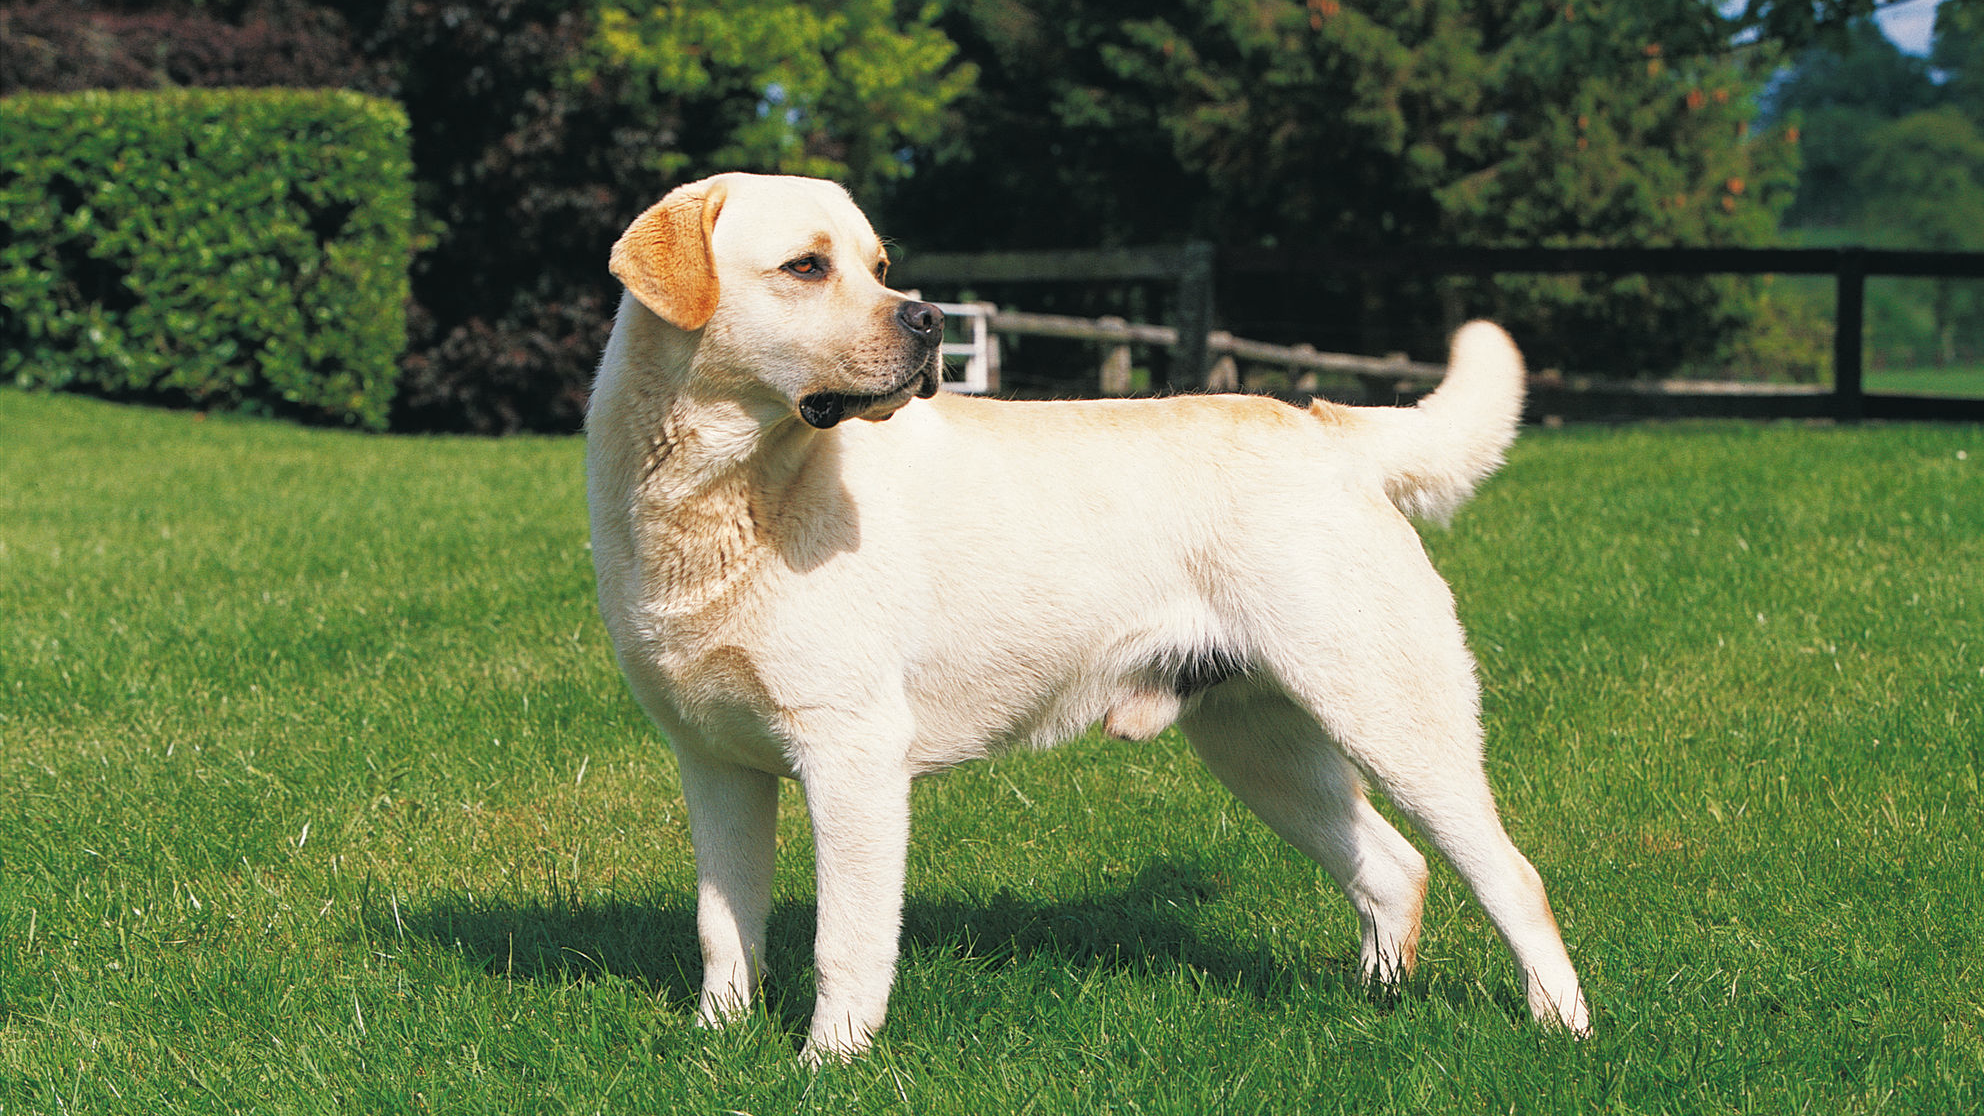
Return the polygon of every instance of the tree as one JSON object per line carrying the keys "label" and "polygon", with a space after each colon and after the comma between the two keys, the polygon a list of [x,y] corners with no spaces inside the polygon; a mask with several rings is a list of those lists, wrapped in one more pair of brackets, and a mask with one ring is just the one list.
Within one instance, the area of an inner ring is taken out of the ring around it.
{"label": "tree", "polygon": [[[1970,118],[1951,106],[1914,114],[1879,128],[1869,135],[1865,158],[1856,169],[1856,183],[1863,200],[1863,217],[1869,224],[1886,229],[1903,245],[1938,250],[1977,250],[1984,247],[1984,135]],[[1954,360],[1960,312],[1965,310],[1970,285],[1947,279],[1936,280],[1932,305],[1937,340],[1936,361],[1944,365]]]}
{"label": "tree", "polygon": [[1952,106],[1916,113],[1880,128],[1868,138],[1868,156],[1857,169],[1867,217],[1874,223],[1895,229],[1908,246],[1947,251],[1975,250],[1984,246],[1984,136],[1975,122]]}
{"label": "tree", "polygon": [[591,73],[618,68],[632,76],[625,93],[639,108],[670,107],[685,121],[685,132],[701,138],[683,150],[656,152],[655,165],[666,176],[684,173],[696,165],[834,177],[861,194],[908,171],[907,149],[935,139],[949,105],[974,81],[974,67],[951,65],[956,46],[928,25],[938,7],[926,3],[914,19],[902,21],[892,0],[729,0],[725,3],[654,3],[650,0],[601,0]]}
{"label": "tree", "polygon": [[[1787,197],[1796,155],[1784,137],[1751,128],[1764,49],[1732,53],[1721,39],[1734,25],[1703,0],[1583,3],[1537,0],[1422,0],[1412,3],[1264,0],[974,0],[956,5],[939,24],[982,73],[926,166],[892,193],[892,217],[953,247],[1060,246],[1209,239],[1224,245],[1281,244],[1378,250],[1396,244],[1755,244],[1769,237]],[[1536,314],[1552,361],[1579,368],[1662,369],[1711,352],[1744,317],[1729,284],[1571,280],[1503,283],[1503,309]],[[1381,337],[1370,290],[1338,302],[1336,329],[1365,347],[1409,341],[1428,350],[1446,323],[1396,315]]]}
{"label": "tree", "polygon": [[1930,61],[1943,80],[1942,91],[1946,101],[1974,121],[1984,121],[1984,3],[1979,0],[1944,0],[1938,5]]}
{"label": "tree", "polygon": [[1787,224],[1837,226],[1856,220],[1864,207],[1859,170],[1869,156],[1869,137],[1888,123],[1931,107],[1944,98],[1927,60],[1903,54],[1870,19],[1856,20],[1834,41],[1809,47],[1798,55],[1769,99],[1768,115],[1799,132],[1802,166],[1795,201],[1786,216]]}
{"label": "tree", "polygon": [[958,88],[942,39],[875,0],[837,6],[828,0],[693,0],[664,4],[609,0],[579,6],[560,0],[499,0],[468,6],[437,0],[398,0],[363,28],[369,51],[388,62],[413,123],[416,168],[426,209],[438,221],[435,242],[416,264],[415,290],[429,318],[408,359],[399,416],[405,427],[491,430],[576,428],[619,293],[603,265],[609,246],[632,217],[677,183],[726,169],[794,170],[873,180],[889,175],[891,146],[913,141]]}

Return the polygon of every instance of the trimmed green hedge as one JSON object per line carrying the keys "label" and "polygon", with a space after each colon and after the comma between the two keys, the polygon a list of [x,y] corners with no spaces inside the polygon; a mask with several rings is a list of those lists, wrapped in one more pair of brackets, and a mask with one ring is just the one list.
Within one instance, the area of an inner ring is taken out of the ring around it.
{"label": "trimmed green hedge", "polygon": [[18,96],[0,100],[0,377],[22,385],[385,427],[404,341],[413,206],[406,116],[396,104],[347,92],[283,90],[191,90]]}

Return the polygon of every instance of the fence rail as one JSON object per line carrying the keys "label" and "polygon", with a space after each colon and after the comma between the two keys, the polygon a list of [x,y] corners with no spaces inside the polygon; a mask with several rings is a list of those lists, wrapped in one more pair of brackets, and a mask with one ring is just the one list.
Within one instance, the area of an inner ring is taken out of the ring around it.
{"label": "fence rail", "polygon": [[[1206,373],[1206,386],[1223,390],[1239,387],[1237,361],[1271,365],[1296,373],[1327,372],[1386,382],[1412,381],[1437,382],[1445,373],[1445,365],[1411,361],[1403,354],[1381,357],[1322,351],[1306,345],[1286,346],[1237,337],[1223,330],[1206,334],[1205,350],[1217,358]],[[1129,345],[1177,348],[1180,332],[1176,327],[1127,321],[1114,317],[1092,318],[1003,310],[985,303],[958,309],[982,315],[992,333],[1086,341],[1106,345],[1100,378],[1103,394],[1116,395],[1129,393]]]}
{"label": "fence rail", "polygon": [[1984,401],[1864,392],[1865,282],[1871,276],[1984,279],[1984,254],[1859,248],[1415,248],[1375,250],[1218,249],[1201,241],[1177,246],[1106,250],[912,254],[894,267],[890,279],[905,285],[1055,282],[1145,282],[1172,285],[1178,306],[1172,340],[1143,342],[1172,346],[1177,365],[1194,384],[1205,382],[1215,351],[1214,310],[1218,275],[1285,274],[1298,269],[1310,272],[1448,275],[1543,274],[1797,274],[1834,276],[1835,298],[1832,388],[1822,394],[1755,391],[1743,397],[1726,389],[1652,392],[1620,386],[1587,389],[1587,394],[1614,397],[1625,407],[1651,413],[1734,413],[1794,416],[1824,415],[1850,422],[1864,418],[1984,420]]}

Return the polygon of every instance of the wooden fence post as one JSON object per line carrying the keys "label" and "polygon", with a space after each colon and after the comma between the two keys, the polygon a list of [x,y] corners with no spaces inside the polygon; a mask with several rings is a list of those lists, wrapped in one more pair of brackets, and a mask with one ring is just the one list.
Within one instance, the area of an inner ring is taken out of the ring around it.
{"label": "wooden fence post", "polygon": [[1001,348],[998,335],[990,330],[990,321],[998,312],[998,308],[994,303],[981,301],[974,304],[979,312],[976,328],[984,329],[986,338],[985,363],[985,392],[998,393],[1001,387]]}
{"label": "wooden fence post", "polygon": [[1865,416],[1865,403],[1863,387],[1863,332],[1866,265],[1862,250],[1857,248],[1839,249],[1836,275],[1836,298],[1834,356],[1834,416],[1842,422],[1857,422]]}
{"label": "wooden fence post", "polygon": [[1240,391],[1240,376],[1238,362],[1232,350],[1233,335],[1224,331],[1216,331],[1208,336],[1209,357],[1213,348],[1217,347],[1221,354],[1212,361],[1205,374],[1204,386],[1207,391],[1219,393]]}
{"label": "wooden fence post", "polygon": [[[1132,389],[1132,354],[1130,345],[1126,342],[1115,344],[1105,343],[1103,360],[1099,372],[1099,389],[1103,396],[1122,396],[1130,394]],[[1128,322],[1120,317],[1106,316],[1096,320],[1099,326],[1127,329]]]}
{"label": "wooden fence post", "polygon": [[1203,387],[1208,372],[1209,352],[1208,342],[1214,316],[1216,248],[1210,242],[1194,241],[1183,246],[1179,253],[1177,326],[1178,340],[1166,386],[1176,390],[1188,390]]}
{"label": "wooden fence post", "polygon": [[[1315,393],[1319,388],[1320,377],[1314,369],[1291,363],[1287,368],[1294,390],[1299,393]],[[1305,342],[1294,346],[1295,351],[1300,354],[1312,355],[1317,351],[1314,346]]]}

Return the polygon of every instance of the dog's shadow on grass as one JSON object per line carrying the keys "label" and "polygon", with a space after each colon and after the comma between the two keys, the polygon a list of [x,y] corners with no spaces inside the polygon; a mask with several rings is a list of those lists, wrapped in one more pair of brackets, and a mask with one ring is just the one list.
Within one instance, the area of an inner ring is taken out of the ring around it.
{"label": "dog's shadow on grass", "polygon": [[[935,955],[991,970],[1036,960],[1076,970],[1150,975],[1181,971],[1267,1002],[1316,993],[1370,996],[1357,977],[1354,953],[1297,965],[1265,945],[1199,931],[1196,908],[1217,898],[1224,887],[1217,875],[1193,864],[1159,860],[1111,891],[1060,901],[1026,898],[1005,890],[981,897],[935,900],[911,896],[905,904],[902,941],[906,964]],[[692,894],[671,892],[648,901],[500,901],[465,895],[418,906],[370,913],[368,930],[381,940],[408,935],[458,949],[494,976],[532,982],[581,982],[607,978],[633,980],[686,1013],[693,1011],[701,965]],[[813,903],[776,903],[767,928],[764,1001],[786,1027],[803,1032],[812,1002]]]}
{"label": "dog's shadow on grass", "polygon": [[1135,974],[1183,970],[1265,1000],[1284,996],[1300,985],[1335,974],[1340,965],[1333,959],[1322,972],[1300,971],[1265,947],[1201,929],[1200,907],[1218,901],[1227,887],[1220,874],[1193,863],[1161,860],[1146,864],[1128,881],[1106,891],[1075,898],[1043,901],[1006,890],[959,899],[910,901],[904,915],[904,952],[945,955],[971,966],[991,969],[1035,960],[1070,969]]}

